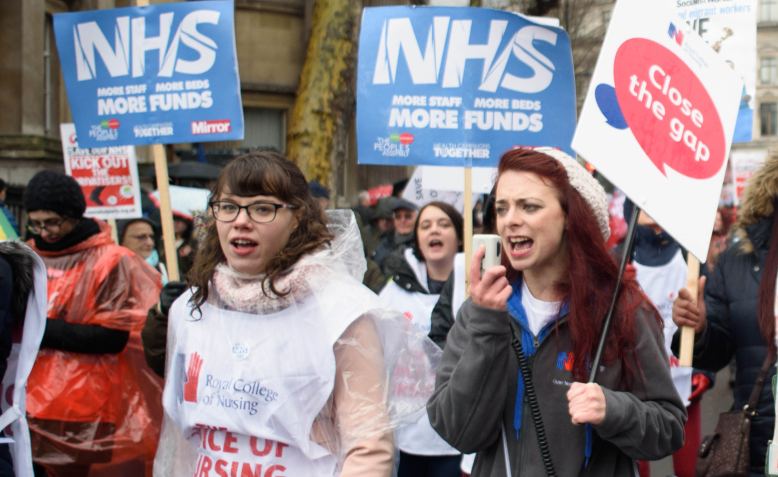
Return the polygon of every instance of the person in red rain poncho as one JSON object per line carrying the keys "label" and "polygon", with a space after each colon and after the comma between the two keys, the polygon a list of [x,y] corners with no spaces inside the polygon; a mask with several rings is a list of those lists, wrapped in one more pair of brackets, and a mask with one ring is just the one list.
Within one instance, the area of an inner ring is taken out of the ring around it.
{"label": "person in red rain poncho", "polygon": [[153,453],[158,437],[158,423],[151,417],[150,408],[154,399],[153,385],[133,361],[134,349],[148,310],[154,305],[161,285],[158,274],[131,251],[112,242],[109,226],[102,222],[83,217],[86,205],[81,189],[74,179],[59,172],[41,171],[32,178],[24,192],[24,204],[28,214],[28,228],[33,237],[29,243],[44,260],[48,276],[48,319],[39,354],[28,381],[27,408],[31,433],[33,459],[38,466],[43,466],[50,476],[88,476],[95,464],[134,458],[146,461]]}

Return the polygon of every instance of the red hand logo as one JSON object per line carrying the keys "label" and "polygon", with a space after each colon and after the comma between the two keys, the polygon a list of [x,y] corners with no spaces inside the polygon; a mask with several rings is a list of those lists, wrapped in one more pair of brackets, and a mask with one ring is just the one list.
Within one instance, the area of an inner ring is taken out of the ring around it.
{"label": "red hand logo", "polygon": [[186,380],[184,384],[184,401],[193,402],[197,403],[197,390],[200,373],[203,361],[199,354],[195,352],[191,356],[186,375]]}

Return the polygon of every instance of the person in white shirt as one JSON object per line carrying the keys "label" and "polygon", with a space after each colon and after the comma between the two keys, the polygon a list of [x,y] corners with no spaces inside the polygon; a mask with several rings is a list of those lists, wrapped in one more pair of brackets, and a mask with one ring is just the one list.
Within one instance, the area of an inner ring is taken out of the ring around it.
{"label": "person in white shirt", "polygon": [[[193,287],[178,298],[170,308],[167,347],[166,383],[163,395],[165,422],[154,469],[157,476],[255,475],[343,477],[362,476],[389,477],[393,461],[393,430],[396,416],[390,396],[396,395],[391,366],[395,357],[417,353],[402,338],[413,331],[397,313],[382,313],[376,295],[361,284],[365,263],[357,224],[351,211],[325,215],[309,191],[306,180],[298,167],[278,153],[263,151],[237,157],[224,168],[212,192],[209,205],[211,216],[189,277]],[[406,393],[404,402],[421,411],[431,389],[416,396]],[[430,388],[434,374],[429,372],[427,382],[419,380],[422,389]]]}
{"label": "person in white shirt", "polygon": [[[463,218],[456,209],[447,203],[435,201],[427,204],[418,212],[413,229],[412,247],[388,257],[385,264],[391,278],[379,296],[384,305],[402,312],[406,318],[417,330],[425,335],[429,334],[431,325],[431,313],[438,299],[441,290],[453,271],[455,256],[463,247]],[[460,452],[449,445],[433,430],[425,413],[416,421],[398,429],[396,435],[397,445],[400,449],[398,477],[459,477]]]}

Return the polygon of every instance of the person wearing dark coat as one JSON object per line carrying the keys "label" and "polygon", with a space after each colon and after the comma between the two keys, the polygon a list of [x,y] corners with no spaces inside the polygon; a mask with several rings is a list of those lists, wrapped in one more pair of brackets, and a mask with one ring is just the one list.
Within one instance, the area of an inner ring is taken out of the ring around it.
{"label": "person wearing dark coat", "polygon": [[[778,157],[771,157],[751,179],[745,193],[735,234],[737,239],[721,254],[711,277],[701,277],[697,300],[693,300],[688,290],[682,289],[673,306],[673,319],[678,326],[691,326],[695,328],[694,361],[694,367],[716,372],[727,366],[734,356],[736,366],[733,409],[742,409],[747,402],[765,358],[771,351],[774,362],[775,340],[775,322],[773,314],[776,278],[778,267],[778,207]],[[764,475],[767,442],[772,437],[774,425],[774,402],[771,386],[764,385],[750,429],[750,475]],[[677,351],[680,339],[680,329],[673,337],[673,348]],[[770,383],[775,373],[775,367],[771,366],[765,383]]]}
{"label": "person wearing dark coat", "polygon": [[411,202],[401,198],[392,198],[390,205],[393,215],[394,225],[393,232],[383,235],[371,258],[381,269],[385,275],[389,275],[384,262],[391,255],[411,247],[413,238],[413,226],[417,216],[418,207]]}

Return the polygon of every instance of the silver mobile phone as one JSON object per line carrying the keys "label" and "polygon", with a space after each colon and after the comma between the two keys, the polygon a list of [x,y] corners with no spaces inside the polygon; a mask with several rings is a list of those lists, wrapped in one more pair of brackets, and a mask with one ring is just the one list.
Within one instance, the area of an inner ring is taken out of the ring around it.
{"label": "silver mobile phone", "polygon": [[477,251],[481,245],[485,245],[485,254],[481,264],[481,274],[483,275],[484,271],[490,267],[498,265],[501,263],[500,257],[501,249],[499,235],[489,234],[475,234],[473,237],[473,254]]}

